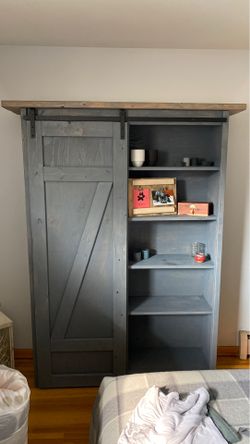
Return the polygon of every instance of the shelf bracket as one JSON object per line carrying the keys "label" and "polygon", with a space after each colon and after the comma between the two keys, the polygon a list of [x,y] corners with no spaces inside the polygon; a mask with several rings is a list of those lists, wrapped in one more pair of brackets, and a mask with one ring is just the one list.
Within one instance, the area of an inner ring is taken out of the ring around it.
{"label": "shelf bracket", "polygon": [[34,108],[30,108],[27,110],[28,120],[30,120],[30,134],[31,138],[35,138],[36,136],[36,127],[35,123],[36,119],[36,110]]}
{"label": "shelf bracket", "polygon": [[125,123],[127,119],[126,111],[125,109],[121,109],[120,112],[120,136],[123,141],[125,138]]}

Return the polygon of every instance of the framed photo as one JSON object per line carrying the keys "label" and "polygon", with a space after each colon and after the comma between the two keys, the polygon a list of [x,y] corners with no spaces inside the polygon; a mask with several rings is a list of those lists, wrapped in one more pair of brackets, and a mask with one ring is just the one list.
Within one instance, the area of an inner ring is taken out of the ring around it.
{"label": "framed photo", "polygon": [[129,179],[129,216],[161,215],[172,214],[177,214],[176,191],[176,178],[152,178],[148,179],[144,178],[139,179]]}

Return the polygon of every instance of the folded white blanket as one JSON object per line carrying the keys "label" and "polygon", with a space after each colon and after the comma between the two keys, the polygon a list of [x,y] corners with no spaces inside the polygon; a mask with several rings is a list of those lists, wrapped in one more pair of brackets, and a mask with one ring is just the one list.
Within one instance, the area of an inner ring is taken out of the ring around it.
{"label": "folded white blanket", "polygon": [[207,404],[209,400],[209,394],[207,390],[202,387],[191,393],[183,400],[180,400],[178,392],[171,392],[166,395],[161,391],[159,387],[153,386],[148,390],[143,398],[139,402],[118,441],[118,444],[228,444],[225,440],[210,418],[206,416],[207,410]]}

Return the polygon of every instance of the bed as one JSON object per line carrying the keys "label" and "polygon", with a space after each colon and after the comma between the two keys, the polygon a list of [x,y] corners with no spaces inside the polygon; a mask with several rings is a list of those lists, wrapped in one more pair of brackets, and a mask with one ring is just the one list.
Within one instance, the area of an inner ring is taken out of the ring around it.
{"label": "bed", "polygon": [[118,439],[122,431],[130,417],[132,412],[149,387],[155,385],[161,387],[165,387],[170,391],[177,391],[180,393],[188,393],[198,388],[203,386],[209,390],[210,395],[213,400],[212,405],[225,419],[230,424],[238,431],[239,430],[241,437],[240,444],[250,444],[250,438],[249,429],[250,423],[249,384],[249,371],[244,369],[236,370],[213,370],[191,371],[180,371],[136,374],[113,377],[105,377],[100,386],[93,411],[90,435],[90,444],[117,444]]}

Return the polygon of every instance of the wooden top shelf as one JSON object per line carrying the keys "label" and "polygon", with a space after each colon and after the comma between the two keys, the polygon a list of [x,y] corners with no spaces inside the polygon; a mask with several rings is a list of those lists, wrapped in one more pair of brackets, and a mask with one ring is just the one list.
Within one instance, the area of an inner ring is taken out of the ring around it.
{"label": "wooden top shelf", "polygon": [[95,109],[144,109],[167,110],[179,110],[214,111],[228,111],[230,115],[246,110],[246,104],[240,103],[176,103],[154,102],[105,102],[83,101],[25,101],[20,100],[16,101],[12,100],[2,100],[0,105],[4,108],[17,114],[20,114],[20,110],[25,108],[46,109],[84,109],[88,108]]}

